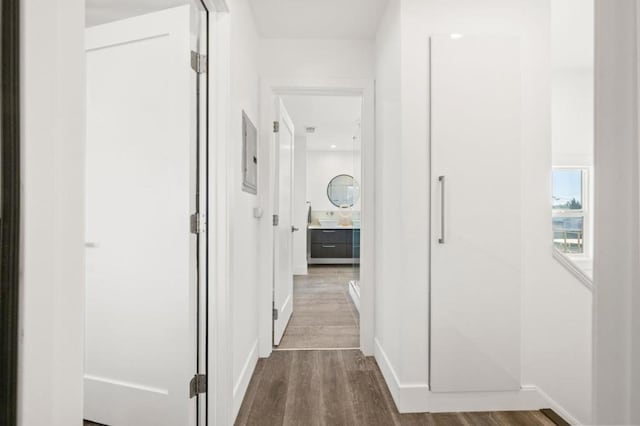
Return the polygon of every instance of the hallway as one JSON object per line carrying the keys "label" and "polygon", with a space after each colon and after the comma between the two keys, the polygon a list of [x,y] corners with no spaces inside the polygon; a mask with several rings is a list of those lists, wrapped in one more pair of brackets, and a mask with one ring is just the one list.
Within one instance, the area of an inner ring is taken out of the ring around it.
{"label": "hallway", "polygon": [[308,275],[294,277],[294,291],[293,314],[278,349],[336,349],[359,348],[359,315],[348,293],[349,280],[353,279],[354,273],[352,265],[338,266],[309,266]]}
{"label": "hallway", "polygon": [[551,426],[555,424],[539,411],[522,412],[412,414],[399,414],[374,358],[363,356],[359,350],[344,350],[339,351],[276,351],[268,358],[259,360],[236,421],[236,426],[253,425],[364,425],[368,426],[409,425],[509,425],[528,426],[541,425]]}

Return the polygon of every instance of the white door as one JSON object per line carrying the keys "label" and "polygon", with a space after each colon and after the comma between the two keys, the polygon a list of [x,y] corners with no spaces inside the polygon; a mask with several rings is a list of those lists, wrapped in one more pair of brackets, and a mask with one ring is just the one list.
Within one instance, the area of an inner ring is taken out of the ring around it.
{"label": "white door", "polygon": [[195,240],[190,231],[190,216],[194,203],[193,152],[194,131],[191,118],[195,108],[193,94],[193,72],[190,65],[190,7],[185,6],[91,28],[86,31],[87,66],[86,231],[87,241],[86,266],[85,418],[112,426],[195,425],[195,400],[189,397],[189,383],[196,370],[196,297]]}
{"label": "white door", "polygon": [[277,223],[274,227],[274,289],[273,293],[274,309],[278,312],[274,317],[273,333],[274,345],[279,345],[293,311],[293,212],[293,172],[294,126],[280,98],[278,97],[276,107],[276,118],[279,128],[275,135],[275,200]]}
{"label": "white door", "polygon": [[520,103],[521,95],[519,42],[517,38],[493,36],[444,36],[431,39],[432,195],[431,280],[431,389],[436,392],[516,390],[520,388],[521,242],[521,209],[522,203]]}

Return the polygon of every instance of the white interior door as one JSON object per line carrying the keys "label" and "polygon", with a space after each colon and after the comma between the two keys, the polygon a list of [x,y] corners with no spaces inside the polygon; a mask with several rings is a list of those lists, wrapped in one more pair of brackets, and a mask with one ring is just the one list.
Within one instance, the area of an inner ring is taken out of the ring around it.
{"label": "white interior door", "polygon": [[520,101],[521,97],[520,54],[518,38],[494,36],[442,36],[431,39],[432,194],[431,277],[431,390],[438,392],[516,390],[520,388],[521,242],[521,210],[522,206]]}
{"label": "white interior door", "polygon": [[86,233],[87,237],[86,274],[85,418],[112,426],[195,425],[195,399],[190,399],[189,382],[196,370],[196,301],[195,240],[190,231],[190,216],[194,204],[193,153],[194,131],[191,118],[195,107],[192,94],[193,76],[190,64],[190,7],[185,6],[91,28],[86,31],[87,65]]}
{"label": "white interior door", "polygon": [[274,345],[279,345],[293,311],[293,173],[294,125],[284,106],[282,100],[278,97],[276,107],[277,123],[279,123],[279,130],[275,134],[276,147],[275,164],[276,177],[275,182],[275,203],[278,220],[274,228],[274,289],[273,293],[274,307],[277,311],[277,318],[274,318]]}

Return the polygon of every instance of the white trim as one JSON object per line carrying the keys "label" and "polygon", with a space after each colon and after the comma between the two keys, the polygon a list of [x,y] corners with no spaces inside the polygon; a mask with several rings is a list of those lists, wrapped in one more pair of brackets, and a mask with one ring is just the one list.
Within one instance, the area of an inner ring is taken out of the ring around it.
{"label": "white trim", "polygon": [[299,351],[339,351],[354,350],[358,350],[361,348],[357,347],[346,347],[324,348],[277,348],[277,347],[273,349],[273,352]]}
{"label": "white trim", "polygon": [[140,384],[101,377],[88,374],[84,374],[84,381],[90,381],[102,383],[112,385],[118,386],[125,387],[136,390],[164,395],[168,395],[169,393],[168,389],[158,388],[148,386]]}
{"label": "white trim", "polygon": [[412,413],[429,412],[429,396],[430,392],[428,383],[420,383],[402,384],[392,364],[378,339],[375,337],[375,358],[389,389],[393,399],[400,413]]}
{"label": "white trim", "polygon": [[260,113],[261,119],[259,127],[261,141],[259,155],[263,159],[259,168],[259,179],[258,199],[260,206],[266,213],[260,223],[259,235],[260,245],[258,296],[259,305],[258,310],[259,356],[268,357],[272,351],[272,308],[273,250],[272,246],[273,230],[271,215],[274,210],[272,194],[274,187],[271,169],[275,156],[273,140],[272,123],[275,115],[273,98],[283,94],[339,96],[343,95],[362,96],[363,102],[362,120],[363,162],[362,224],[361,265],[361,282],[365,283],[361,291],[360,336],[360,348],[365,355],[372,355],[374,350],[374,293],[375,289],[374,276],[374,243],[375,152],[374,81],[369,79],[267,79],[261,81],[260,103]]}
{"label": "white trim", "polygon": [[211,13],[226,13],[230,11],[226,0],[201,0],[205,5]]}
{"label": "white trim", "polygon": [[[210,8],[209,13],[209,141],[209,222],[207,228],[209,244],[209,275],[208,374],[208,425],[224,425],[233,423],[232,332],[231,290],[229,277],[228,256],[230,244],[229,233],[229,210],[227,182],[227,143],[229,131],[230,91],[230,14],[218,13]],[[211,0],[205,0],[209,5]]]}
{"label": "white trim", "polygon": [[573,275],[586,287],[591,291],[593,291],[593,282],[591,278],[581,269],[573,262],[571,258],[558,250],[557,248],[553,247],[552,249],[553,253],[553,257]]}
{"label": "white trim", "polygon": [[392,364],[379,341],[375,338],[375,357],[395,403],[400,413],[419,413],[493,411],[528,410],[538,410],[544,408],[551,408],[571,424],[583,424],[536,386],[527,385],[516,391],[494,392],[467,392],[445,393],[431,392],[427,383],[405,383],[401,382]]}
{"label": "white trim", "polygon": [[640,226],[640,178],[638,174],[640,159],[638,146],[640,105],[639,84],[639,62],[640,9],[636,0],[595,0],[595,146],[594,199],[595,235],[594,260],[592,386],[592,424],[640,424],[640,394],[636,387],[640,380],[640,346],[636,342],[640,321],[640,300],[637,290],[640,279]]}
{"label": "white trim", "polygon": [[360,311],[360,297],[359,290],[355,288],[355,283],[352,279],[349,284],[348,290],[351,298],[357,310]]}
{"label": "white trim", "polygon": [[541,389],[538,387],[532,387],[530,388],[536,389],[540,396],[546,404],[546,408],[550,408],[563,418],[566,421],[572,425],[585,425],[589,423],[580,421],[575,417],[568,412],[565,408],[560,405]]}
{"label": "white trim", "polygon": [[308,268],[307,264],[303,264],[305,265],[294,265],[293,272],[294,275],[297,276],[301,276],[308,275]]}
{"label": "white trim", "polygon": [[245,361],[238,380],[233,389],[233,418],[236,418],[240,409],[258,360],[258,354],[257,350],[258,346],[258,342],[256,339]]}

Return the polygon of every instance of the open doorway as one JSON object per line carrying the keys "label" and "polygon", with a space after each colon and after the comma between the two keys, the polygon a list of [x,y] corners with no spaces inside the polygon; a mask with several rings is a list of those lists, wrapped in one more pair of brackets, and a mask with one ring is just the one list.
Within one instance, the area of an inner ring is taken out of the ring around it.
{"label": "open doorway", "polygon": [[274,347],[278,350],[332,349],[356,349],[360,348],[359,305],[359,282],[362,174],[361,135],[362,109],[362,96],[296,95],[281,96],[276,104],[277,123],[274,176],[277,213],[274,252]]}
{"label": "open doorway", "polygon": [[133,1],[124,6],[115,2],[105,9],[88,5],[86,37],[87,92],[86,195],[86,271],[84,415],[86,425],[206,425],[207,235],[207,10],[199,0],[151,5],[147,2]]}

